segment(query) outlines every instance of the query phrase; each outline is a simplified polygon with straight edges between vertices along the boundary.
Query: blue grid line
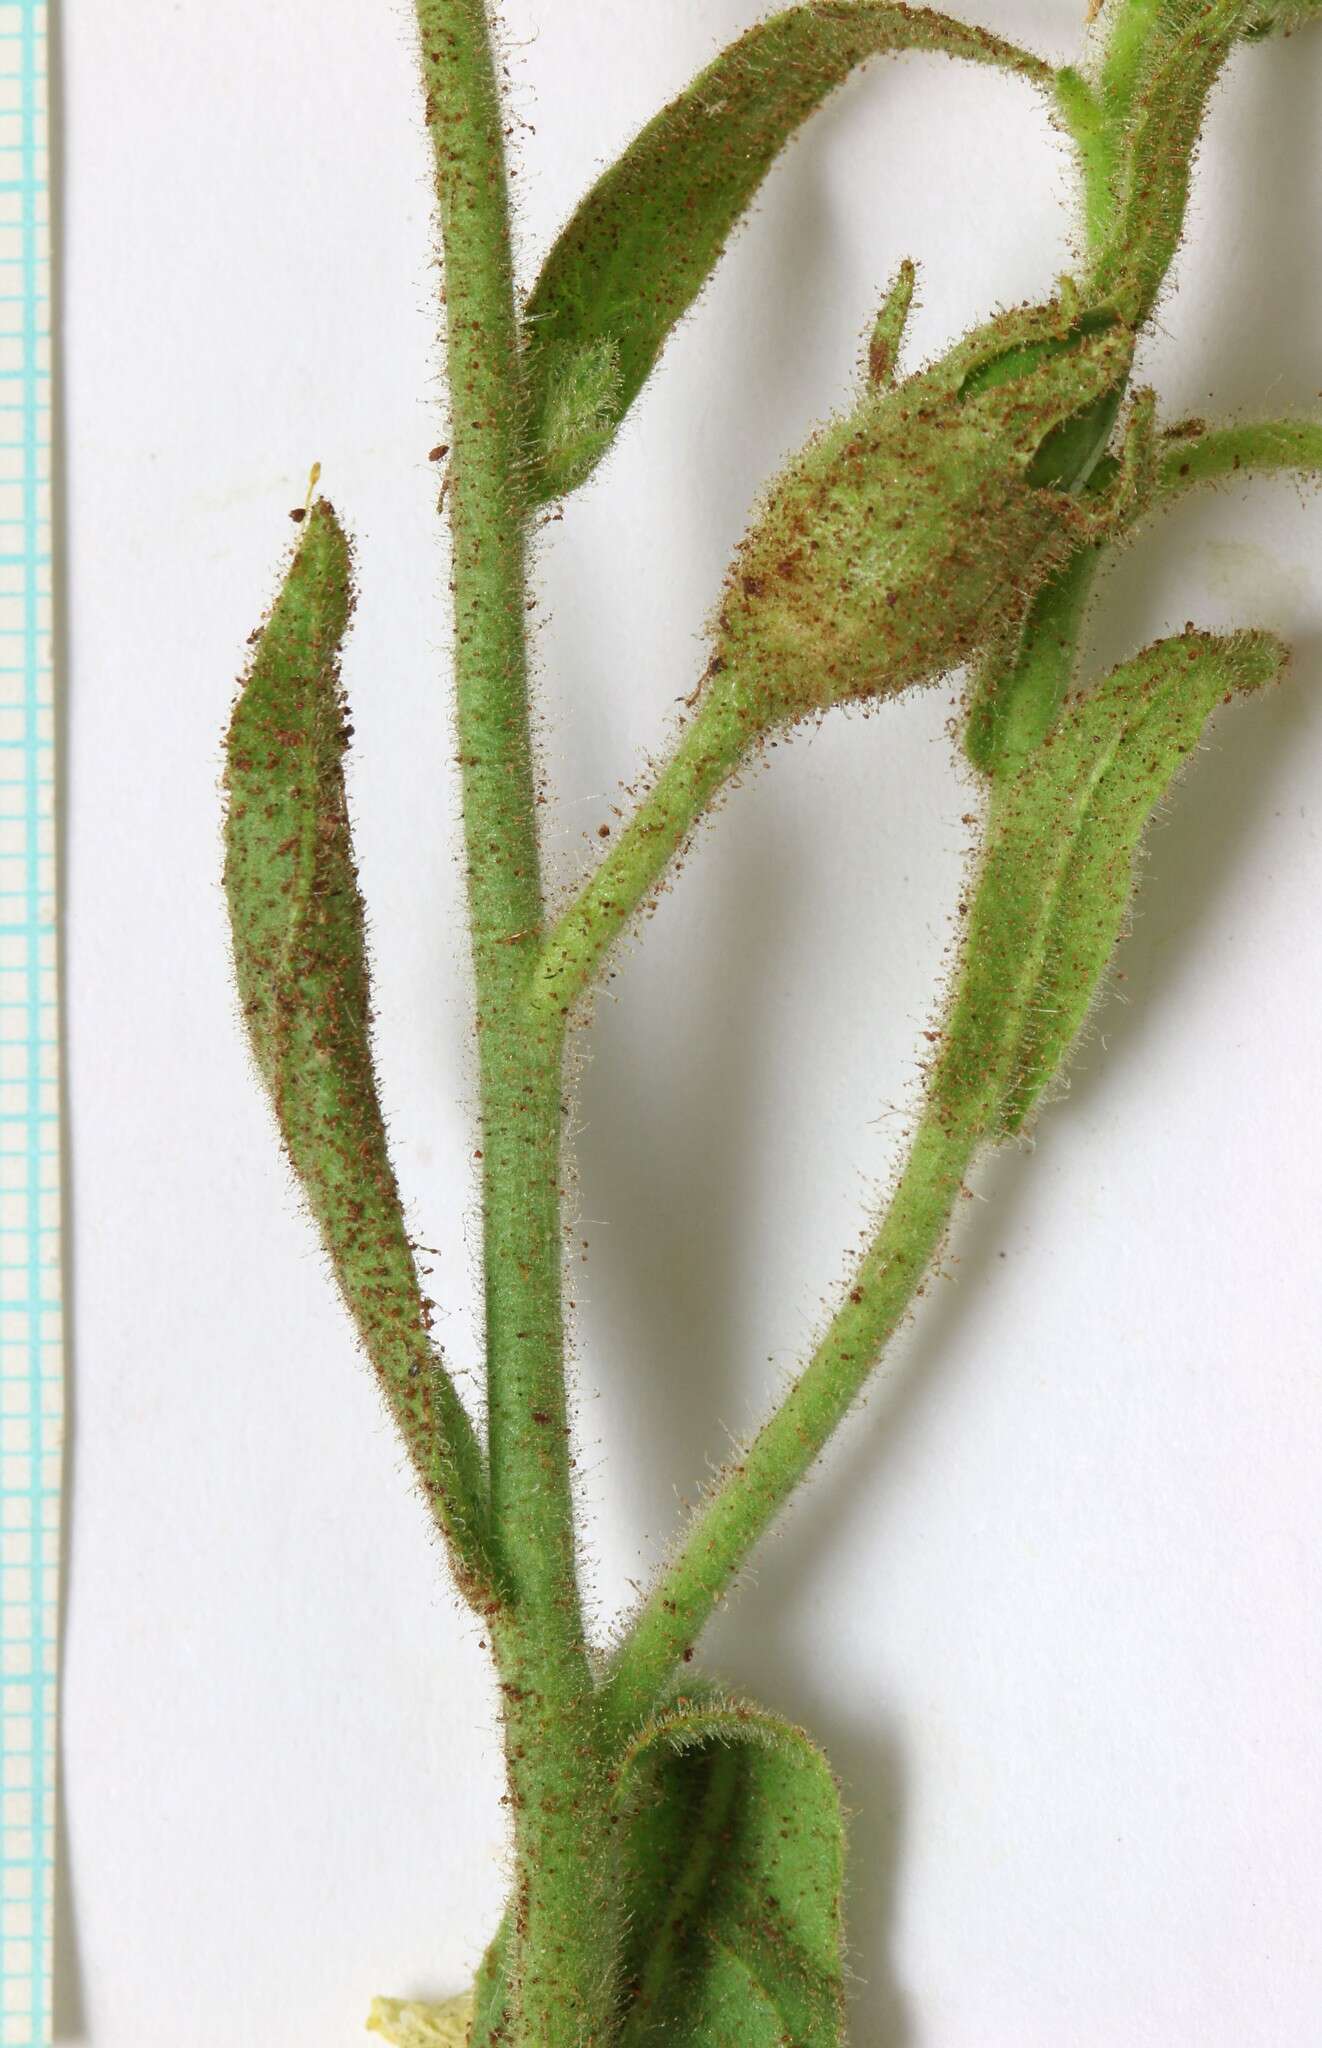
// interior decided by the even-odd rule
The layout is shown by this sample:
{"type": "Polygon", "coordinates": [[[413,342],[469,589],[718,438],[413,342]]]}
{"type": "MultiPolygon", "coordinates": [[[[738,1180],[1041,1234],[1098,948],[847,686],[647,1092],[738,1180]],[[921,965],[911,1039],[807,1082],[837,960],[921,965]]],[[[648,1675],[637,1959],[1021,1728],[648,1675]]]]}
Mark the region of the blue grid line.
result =
{"type": "Polygon", "coordinates": [[[0,1195],[0,1272],[12,1277],[19,1293],[0,1302],[0,1373],[21,1406],[0,1418],[0,1488],[4,1533],[19,1564],[7,1571],[0,1608],[0,1774],[4,1798],[0,1827],[0,2048],[46,2048],[50,2042],[56,1617],[62,1427],[59,1231],[43,1214],[59,1187],[54,925],[55,873],[47,798],[53,782],[47,485],[49,471],[48,260],[46,244],[45,9],[40,0],[0,0],[0,41],[7,99],[17,87],[20,142],[5,152],[4,170],[21,165],[21,176],[0,179],[7,202],[0,225],[0,272],[7,285],[3,303],[20,305],[4,370],[5,446],[21,452],[14,483],[22,516],[4,520],[0,567],[13,573],[0,598],[0,639],[15,646],[1,673],[15,678],[6,723],[26,736],[2,741],[6,819],[21,830],[22,848],[0,858],[0,925],[0,1026],[0,1158],[7,1163],[0,1195]]]}

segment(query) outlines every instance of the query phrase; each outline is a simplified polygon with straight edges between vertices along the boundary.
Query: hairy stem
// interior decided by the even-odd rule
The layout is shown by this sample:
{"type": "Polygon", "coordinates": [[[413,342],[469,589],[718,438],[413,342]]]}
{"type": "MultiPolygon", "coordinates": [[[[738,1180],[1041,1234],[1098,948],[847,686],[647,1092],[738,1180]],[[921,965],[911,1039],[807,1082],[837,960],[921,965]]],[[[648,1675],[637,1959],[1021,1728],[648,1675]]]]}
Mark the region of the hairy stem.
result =
{"type": "Polygon", "coordinates": [[[722,785],[731,777],[758,736],[728,677],[717,675],[708,683],[699,712],[682,733],[674,752],[614,845],[546,937],[529,989],[535,1009],[565,1018],[594,981],[607,954],[644,901],[660,882],[666,869],[722,785]]]}
{"type": "Polygon", "coordinates": [[[1236,475],[1293,471],[1315,475],[1322,472],[1322,422],[1282,419],[1209,430],[1200,426],[1176,427],[1164,438],[1157,470],[1157,503],[1165,503],[1197,485],[1236,475]]]}
{"type": "MultiPolygon", "coordinates": [[[[1060,876],[1066,871],[1071,841],[1066,833],[1025,863],[1017,854],[1007,865],[1015,882],[1031,871],[1035,881],[1005,919],[1006,865],[985,860],[938,1060],[908,1158],[887,1211],[819,1345],[790,1390],[697,1513],[619,1649],[604,1687],[605,1715],[617,1739],[651,1709],[747,1558],[854,1404],[923,1281],[943,1240],[970,1166],[981,1146],[998,1133],[997,1120],[1038,987],[1060,876]]],[[[987,847],[996,843],[998,817],[1017,802],[1012,785],[1000,784],[992,795],[987,847]]],[[[1064,636],[1078,636],[1077,613],[1064,636]]]]}
{"type": "Polygon", "coordinates": [[[611,1953],[606,1809],[576,1571],[571,1470],[564,1381],[559,1180],[562,1034],[559,1018],[530,1012],[525,993],[543,922],[529,722],[525,623],[527,507],[521,473],[522,402],[502,113],[484,0],[416,0],[445,268],[447,372],[451,413],[450,507],[456,704],[477,1011],[480,1093],[491,1520],[508,1597],[491,1625],[500,1674],[515,1833],[518,2039],[538,2048],[580,2048],[607,2038],[611,1953]]]}
{"type": "Polygon", "coordinates": [[[1150,317],[1183,233],[1192,164],[1210,93],[1246,23],[1247,0],[1202,0],[1190,8],[1157,0],[1147,70],[1125,83],[1120,105],[1109,110],[1116,143],[1116,164],[1110,178],[1114,206],[1112,234],[1097,255],[1090,286],[1097,299],[1110,299],[1134,327],[1143,326],[1150,317]]]}
{"type": "Polygon", "coordinates": [[[605,1710],[612,1729],[623,1734],[648,1712],[693,1644],[742,1565],[852,1406],[908,1307],[946,1232],[963,1180],[982,1135],[985,1105],[970,1102],[959,1115],[948,1117],[935,1103],[925,1112],[887,1214],[823,1339],[790,1391],[693,1518],[680,1546],[636,1616],[604,1687],[605,1710]]]}
{"type": "Polygon", "coordinates": [[[1114,141],[1102,102],[1087,78],[1073,66],[1064,66],[1054,76],[1054,95],[1057,114],[1076,147],[1083,192],[1083,220],[1086,248],[1091,258],[1105,242],[1113,220],[1114,141]]]}

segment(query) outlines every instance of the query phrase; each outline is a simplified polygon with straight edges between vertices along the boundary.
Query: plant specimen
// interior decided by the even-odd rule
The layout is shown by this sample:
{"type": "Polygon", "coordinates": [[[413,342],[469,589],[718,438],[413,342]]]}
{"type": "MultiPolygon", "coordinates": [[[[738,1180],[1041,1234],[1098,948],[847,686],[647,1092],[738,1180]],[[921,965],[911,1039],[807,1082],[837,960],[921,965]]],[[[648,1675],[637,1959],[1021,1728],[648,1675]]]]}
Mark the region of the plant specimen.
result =
{"type": "Polygon", "coordinates": [[[462,788],[480,1092],[486,1403],[470,1415],[435,1343],[376,1094],[368,964],[342,768],[349,730],[337,663],[353,607],[350,543],[331,504],[311,494],[278,599],[258,632],[227,739],[226,883],[243,1016],[284,1143],[355,1325],[498,1670],[513,1839],[512,1898],[471,1993],[448,2009],[378,2001],[371,2023],[391,2041],[595,2048],[670,2040],[713,2048],[813,2047],[842,2040],[842,1814],[828,1765],[806,1734],[698,1672],[695,1647],[751,1552],[855,1401],[940,1253],[974,1160],[1031,1124],[1085,1024],[1126,921],[1142,833],[1220,701],[1276,680],[1287,657],[1270,633],[1183,631],[1098,678],[1081,676],[1081,632],[1097,584],[1120,547],[1188,489],[1241,471],[1322,467],[1322,427],[1300,418],[1224,426],[1165,420],[1132,371],[1183,229],[1190,172],[1210,93],[1236,45],[1302,25],[1319,0],[1105,0],[1084,64],[1064,69],[934,12],[865,0],[810,0],[753,27],[657,116],[584,197],[522,301],[513,276],[501,73],[485,0],[416,0],[442,249],[449,409],[443,501],[450,527],[455,730],[462,788]],[[774,738],[847,702],[876,702],[960,671],[966,677],[956,738],[982,787],[981,848],[909,1150],[875,1234],[845,1275],[834,1314],[785,1396],[710,1487],[652,1587],[609,1645],[589,1641],[580,1593],[562,1276],[566,1059],[616,941],[644,915],[718,792],[774,738]],[[874,55],[915,47],[1012,70],[1042,92],[1072,144],[1081,192],[1078,263],[1048,303],[999,310],[924,370],[898,370],[915,271],[903,264],[867,338],[860,387],[766,489],[731,565],[671,749],[568,902],[549,907],[542,881],[527,639],[528,562],[537,520],[590,478],[781,147],[850,71],[874,55]]]}

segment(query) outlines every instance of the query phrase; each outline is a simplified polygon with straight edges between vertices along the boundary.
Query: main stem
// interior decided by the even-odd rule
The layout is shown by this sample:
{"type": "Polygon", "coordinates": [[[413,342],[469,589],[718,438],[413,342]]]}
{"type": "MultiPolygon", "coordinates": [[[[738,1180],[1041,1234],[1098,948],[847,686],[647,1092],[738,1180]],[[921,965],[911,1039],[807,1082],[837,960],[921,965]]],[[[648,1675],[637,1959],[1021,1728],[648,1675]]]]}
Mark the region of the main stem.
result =
{"type": "Polygon", "coordinates": [[[455,684],[479,1056],[491,1524],[504,1595],[490,1622],[501,1687],[516,1859],[514,1987],[516,2039],[532,2048],[584,2048],[607,2039],[613,1994],[608,1804],[577,1581],[561,1299],[560,1180],[562,1020],[528,1006],[527,981],[541,939],[543,904],[536,833],[525,632],[527,509],[521,473],[521,359],[514,295],[503,117],[484,0],[416,0],[445,270],[455,684]]]}

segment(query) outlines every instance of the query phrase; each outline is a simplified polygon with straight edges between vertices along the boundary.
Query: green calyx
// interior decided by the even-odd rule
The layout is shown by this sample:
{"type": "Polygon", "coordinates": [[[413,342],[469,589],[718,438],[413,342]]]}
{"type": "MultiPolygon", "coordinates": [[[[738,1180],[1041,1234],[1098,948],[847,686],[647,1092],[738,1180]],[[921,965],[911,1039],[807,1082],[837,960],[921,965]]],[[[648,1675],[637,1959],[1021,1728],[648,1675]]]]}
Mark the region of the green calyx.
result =
{"type": "Polygon", "coordinates": [[[715,631],[717,664],[732,674],[751,723],[759,728],[804,717],[838,702],[885,697],[949,671],[1029,608],[1039,588],[1087,533],[1088,516],[1066,478],[1069,463],[1091,464],[1129,370],[1134,336],[1114,318],[1073,318],[1058,302],[997,317],[930,368],[892,389],[869,388],[853,412],[824,429],[773,485],[733,564],[715,631]]]}

